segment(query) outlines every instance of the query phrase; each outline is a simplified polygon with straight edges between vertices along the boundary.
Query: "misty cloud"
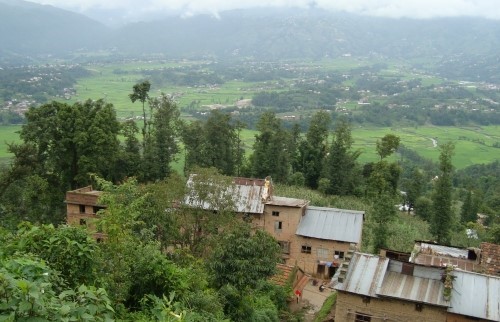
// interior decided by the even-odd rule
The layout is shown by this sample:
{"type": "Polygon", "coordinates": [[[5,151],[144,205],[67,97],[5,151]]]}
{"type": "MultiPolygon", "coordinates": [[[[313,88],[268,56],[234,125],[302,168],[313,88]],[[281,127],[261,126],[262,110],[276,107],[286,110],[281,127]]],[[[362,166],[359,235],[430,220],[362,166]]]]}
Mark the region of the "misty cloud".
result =
{"type": "Polygon", "coordinates": [[[57,7],[83,12],[94,10],[111,11],[116,10],[132,19],[145,16],[149,14],[156,15],[160,13],[173,13],[188,16],[205,13],[217,16],[219,12],[234,9],[274,7],[303,8],[314,7],[326,9],[374,16],[399,18],[403,17],[416,18],[450,17],[461,16],[474,16],[495,19],[500,19],[500,13],[498,0],[334,0],[240,0],[236,1],[232,0],[143,0],[139,2],[135,0],[74,0],[70,1],[64,0],[31,0],[35,2],[53,5],[57,7]]]}

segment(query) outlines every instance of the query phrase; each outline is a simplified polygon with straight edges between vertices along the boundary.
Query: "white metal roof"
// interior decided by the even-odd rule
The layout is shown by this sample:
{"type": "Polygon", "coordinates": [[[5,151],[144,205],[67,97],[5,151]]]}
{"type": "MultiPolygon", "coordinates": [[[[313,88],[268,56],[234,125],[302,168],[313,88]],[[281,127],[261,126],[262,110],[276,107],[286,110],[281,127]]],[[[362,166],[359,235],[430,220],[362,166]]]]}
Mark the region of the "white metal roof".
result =
{"type": "Polygon", "coordinates": [[[360,211],[349,210],[333,208],[315,207],[309,206],[306,210],[305,214],[302,218],[297,229],[296,234],[301,236],[354,243],[360,243],[362,231],[364,212],[360,211]]]}
{"type": "Polygon", "coordinates": [[[456,270],[452,273],[455,277],[453,284],[453,290],[451,296],[451,305],[448,311],[452,313],[480,318],[495,321],[500,321],[500,277],[480,274],[464,271],[456,270]]]}

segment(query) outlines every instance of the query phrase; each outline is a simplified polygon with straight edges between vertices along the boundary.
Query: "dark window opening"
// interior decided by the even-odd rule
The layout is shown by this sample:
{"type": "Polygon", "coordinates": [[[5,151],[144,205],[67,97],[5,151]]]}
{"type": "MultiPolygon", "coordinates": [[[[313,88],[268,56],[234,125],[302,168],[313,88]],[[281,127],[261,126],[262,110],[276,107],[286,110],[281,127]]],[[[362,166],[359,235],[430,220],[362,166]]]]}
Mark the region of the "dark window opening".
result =
{"type": "Polygon", "coordinates": [[[413,276],[414,269],[414,265],[409,263],[402,263],[402,274],[413,276]]]}
{"type": "Polygon", "coordinates": [[[272,211],[272,216],[277,216],[278,217],[279,216],[279,212],[277,211],[272,211]]]}
{"type": "Polygon", "coordinates": [[[363,296],[363,303],[370,303],[371,298],[368,296],[363,296]]]}
{"type": "Polygon", "coordinates": [[[421,303],[416,303],[415,306],[415,310],[421,312],[423,308],[423,304],[421,303]]]}
{"type": "Polygon", "coordinates": [[[343,251],[336,251],[335,250],[334,255],[338,256],[338,258],[343,259],[345,254],[343,251]]]}
{"type": "Polygon", "coordinates": [[[355,318],[355,322],[371,322],[371,316],[366,314],[358,313],[356,313],[355,318]]]}
{"type": "Polygon", "coordinates": [[[283,222],[279,221],[275,221],[275,231],[280,231],[282,230],[282,226],[283,222]]]}
{"type": "Polygon", "coordinates": [[[306,253],[310,254],[311,252],[311,246],[302,245],[301,251],[302,253],[306,253]]]}
{"type": "Polygon", "coordinates": [[[85,205],[79,205],[79,211],[81,214],[85,213],[85,205]]]}

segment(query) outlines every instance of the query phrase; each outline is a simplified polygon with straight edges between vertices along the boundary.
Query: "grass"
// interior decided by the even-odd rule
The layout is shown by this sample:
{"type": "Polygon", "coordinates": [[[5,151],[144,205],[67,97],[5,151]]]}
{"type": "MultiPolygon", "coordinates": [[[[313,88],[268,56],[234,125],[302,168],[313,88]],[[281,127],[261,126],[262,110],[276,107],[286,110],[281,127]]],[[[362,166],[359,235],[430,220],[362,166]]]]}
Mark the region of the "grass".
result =
{"type": "Polygon", "coordinates": [[[8,152],[8,144],[13,143],[18,143],[22,141],[19,137],[19,131],[21,130],[21,126],[17,125],[11,125],[9,126],[0,126],[0,163],[4,164],[9,162],[12,158],[12,154],[8,152]]]}

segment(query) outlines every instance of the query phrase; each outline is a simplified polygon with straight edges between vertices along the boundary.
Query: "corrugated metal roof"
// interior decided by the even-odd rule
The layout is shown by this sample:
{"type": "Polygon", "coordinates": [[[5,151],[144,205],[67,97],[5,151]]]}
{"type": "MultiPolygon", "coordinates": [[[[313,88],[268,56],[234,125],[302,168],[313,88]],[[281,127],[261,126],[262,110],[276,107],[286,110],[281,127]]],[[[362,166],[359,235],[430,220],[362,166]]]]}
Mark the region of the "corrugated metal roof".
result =
{"type": "Polygon", "coordinates": [[[439,280],[427,278],[412,276],[396,272],[387,271],[385,275],[383,282],[378,295],[395,298],[407,300],[415,302],[420,302],[447,307],[449,303],[442,296],[444,287],[442,282],[439,280]]]}
{"type": "Polygon", "coordinates": [[[495,321],[500,321],[500,278],[493,276],[479,274],[470,272],[456,270],[452,273],[456,277],[453,283],[453,290],[451,294],[451,307],[447,310],[452,313],[464,315],[495,321]]]}
{"type": "Polygon", "coordinates": [[[375,297],[378,289],[381,283],[389,262],[389,258],[382,258],[373,255],[360,253],[354,253],[348,267],[348,273],[343,283],[338,283],[335,289],[352,293],[375,297]]]}
{"type": "MultiPolygon", "coordinates": [[[[257,213],[262,214],[264,210],[264,203],[262,199],[262,194],[265,188],[259,180],[251,180],[242,184],[231,184],[225,194],[233,199],[235,207],[234,211],[240,213],[257,213]]],[[[217,210],[217,206],[213,205],[206,201],[201,202],[197,196],[195,191],[191,190],[186,196],[184,201],[187,205],[208,210],[217,210]]],[[[193,187],[193,174],[187,181],[187,187],[193,187]]],[[[241,178],[238,178],[238,183],[242,183],[241,178]]]]}
{"type": "Polygon", "coordinates": [[[354,243],[360,243],[363,223],[364,212],[360,211],[348,210],[332,208],[316,207],[308,207],[305,214],[302,218],[297,229],[296,234],[301,236],[354,243]]]}

